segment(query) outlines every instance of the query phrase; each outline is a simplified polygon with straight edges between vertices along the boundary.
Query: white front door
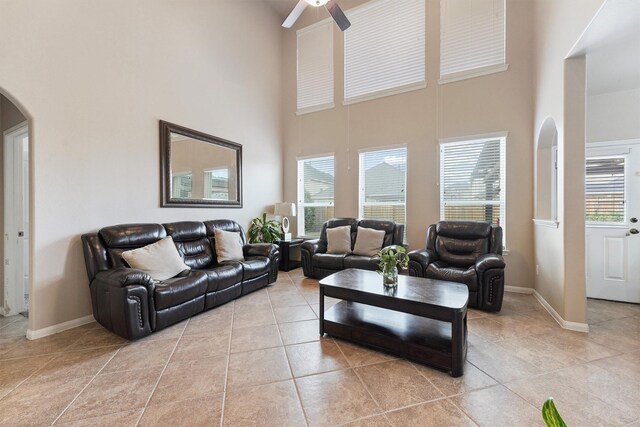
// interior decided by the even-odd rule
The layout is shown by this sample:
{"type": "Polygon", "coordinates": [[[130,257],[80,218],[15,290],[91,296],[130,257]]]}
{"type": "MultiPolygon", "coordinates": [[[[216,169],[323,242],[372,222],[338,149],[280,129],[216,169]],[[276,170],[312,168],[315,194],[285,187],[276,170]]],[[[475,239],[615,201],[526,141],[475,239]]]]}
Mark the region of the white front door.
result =
{"type": "Polygon", "coordinates": [[[640,139],[601,144],[588,144],[586,154],[586,269],[587,296],[593,298],[640,303],[640,139]]]}
{"type": "Polygon", "coordinates": [[[29,197],[28,168],[28,127],[26,123],[6,131],[4,138],[4,292],[4,316],[15,315],[28,310],[27,301],[29,289],[28,265],[29,197]]]}

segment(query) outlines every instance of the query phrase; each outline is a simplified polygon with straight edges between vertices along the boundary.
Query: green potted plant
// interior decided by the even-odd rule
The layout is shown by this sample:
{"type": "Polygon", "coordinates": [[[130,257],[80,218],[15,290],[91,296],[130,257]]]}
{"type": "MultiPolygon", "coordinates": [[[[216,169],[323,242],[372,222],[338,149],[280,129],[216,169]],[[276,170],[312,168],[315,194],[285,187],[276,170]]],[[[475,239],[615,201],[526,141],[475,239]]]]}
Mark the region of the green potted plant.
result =
{"type": "Polygon", "coordinates": [[[409,259],[405,248],[401,246],[392,246],[381,249],[378,255],[380,259],[377,272],[383,276],[383,284],[387,287],[396,287],[398,282],[398,268],[402,269],[406,269],[408,265],[409,259]]]}
{"type": "Polygon", "coordinates": [[[248,230],[250,243],[274,243],[281,239],[281,223],[275,220],[267,220],[267,215],[265,212],[260,219],[260,217],[254,218],[251,222],[248,230]]]}

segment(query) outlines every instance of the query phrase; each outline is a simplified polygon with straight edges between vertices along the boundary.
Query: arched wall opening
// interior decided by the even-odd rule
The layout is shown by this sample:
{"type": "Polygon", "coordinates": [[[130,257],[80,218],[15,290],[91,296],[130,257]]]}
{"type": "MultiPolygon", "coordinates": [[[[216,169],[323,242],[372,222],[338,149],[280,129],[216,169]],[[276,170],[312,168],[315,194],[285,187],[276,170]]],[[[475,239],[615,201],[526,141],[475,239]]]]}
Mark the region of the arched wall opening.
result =
{"type": "Polygon", "coordinates": [[[558,169],[557,164],[558,142],[558,132],[556,124],[553,118],[549,116],[544,121],[541,127],[538,135],[536,153],[536,193],[535,218],[542,220],[557,221],[558,217],[558,169]]]}

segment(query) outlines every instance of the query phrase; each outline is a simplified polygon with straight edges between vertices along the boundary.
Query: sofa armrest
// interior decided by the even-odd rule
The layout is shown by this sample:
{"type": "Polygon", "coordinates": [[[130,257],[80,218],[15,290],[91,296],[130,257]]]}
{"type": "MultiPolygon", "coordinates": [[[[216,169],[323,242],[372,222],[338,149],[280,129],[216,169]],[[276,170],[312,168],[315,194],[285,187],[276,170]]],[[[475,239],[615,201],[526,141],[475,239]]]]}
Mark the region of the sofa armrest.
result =
{"type": "Polygon", "coordinates": [[[322,243],[319,239],[312,239],[314,240],[309,240],[302,243],[300,249],[301,256],[301,260],[303,271],[304,276],[309,277],[315,277],[313,273],[313,264],[312,259],[314,254],[319,253],[323,253],[327,251],[326,243],[322,243]]]}
{"type": "Polygon", "coordinates": [[[155,283],[149,275],[139,270],[128,268],[121,268],[117,269],[99,271],[90,285],[94,319],[110,331],[130,340],[141,338],[150,334],[155,328],[155,310],[154,297],[155,283]]]}
{"type": "Polygon", "coordinates": [[[278,245],[270,243],[255,243],[253,244],[247,244],[243,246],[243,254],[245,258],[258,256],[267,258],[270,260],[269,271],[269,278],[268,283],[272,283],[276,281],[278,276],[280,255],[278,245]]]}
{"type": "Polygon", "coordinates": [[[476,261],[475,268],[480,275],[490,269],[505,269],[505,264],[504,260],[502,256],[494,253],[490,253],[479,256],[476,261]]]}
{"type": "Polygon", "coordinates": [[[409,261],[409,275],[417,277],[426,277],[426,272],[428,265],[438,259],[437,255],[430,249],[418,249],[420,250],[415,250],[408,253],[409,261]]]}

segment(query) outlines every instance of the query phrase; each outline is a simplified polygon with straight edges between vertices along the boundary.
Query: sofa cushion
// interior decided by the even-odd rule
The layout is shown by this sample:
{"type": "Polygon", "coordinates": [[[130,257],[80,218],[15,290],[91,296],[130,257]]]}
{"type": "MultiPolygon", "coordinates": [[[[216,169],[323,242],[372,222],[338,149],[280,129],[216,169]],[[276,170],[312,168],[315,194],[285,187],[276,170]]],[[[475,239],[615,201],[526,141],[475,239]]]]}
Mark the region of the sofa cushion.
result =
{"type": "Polygon", "coordinates": [[[368,270],[376,270],[378,266],[379,261],[379,257],[371,257],[365,256],[351,255],[344,258],[344,268],[352,268],[368,270]]]}
{"type": "Polygon", "coordinates": [[[358,227],[358,231],[353,252],[354,255],[358,255],[371,257],[376,256],[381,249],[385,235],[385,230],[377,230],[369,228],[358,227]]]}
{"type": "Polygon", "coordinates": [[[243,247],[243,243],[242,238],[239,232],[231,232],[219,229],[215,229],[215,234],[216,250],[217,262],[221,263],[225,261],[243,261],[244,259],[242,247],[243,247]]]}
{"type": "Polygon", "coordinates": [[[185,264],[194,269],[202,269],[215,263],[215,259],[211,245],[206,233],[205,223],[192,221],[177,222],[164,224],[167,234],[172,237],[177,248],[184,260],[185,264]]]}
{"type": "Polygon", "coordinates": [[[190,268],[183,262],[171,236],[169,236],[155,243],[136,249],[122,252],[122,256],[127,263],[133,268],[141,270],[149,274],[155,280],[165,280],[175,276],[181,272],[190,268]]]}
{"type": "Polygon", "coordinates": [[[203,272],[207,275],[207,292],[214,292],[224,290],[242,282],[243,274],[243,266],[238,262],[233,262],[229,261],[219,265],[201,270],[203,272]]]}
{"type": "Polygon", "coordinates": [[[344,260],[347,254],[338,254],[318,253],[313,255],[313,262],[314,266],[323,269],[338,270],[342,270],[344,267],[344,260]]]}
{"type": "Polygon", "coordinates": [[[467,284],[470,292],[474,292],[478,291],[477,274],[474,267],[462,268],[452,267],[441,261],[437,261],[428,265],[425,275],[428,278],[467,284]]]}
{"type": "Polygon", "coordinates": [[[487,238],[471,239],[461,239],[442,236],[438,235],[435,241],[435,249],[438,255],[439,259],[453,266],[463,268],[467,268],[474,265],[476,260],[479,256],[487,253],[489,248],[489,242],[487,238]]]}
{"type": "Polygon", "coordinates": [[[182,273],[178,276],[160,282],[156,284],[154,293],[155,301],[155,309],[160,310],[178,305],[194,299],[205,294],[207,287],[207,276],[203,271],[191,270],[182,273]]]}
{"type": "Polygon", "coordinates": [[[248,257],[241,263],[243,268],[243,281],[244,281],[258,277],[269,273],[270,259],[266,257],[248,257]]]}
{"type": "Polygon", "coordinates": [[[327,254],[345,254],[351,252],[351,226],[341,226],[339,227],[331,228],[327,228],[326,232],[327,234],[327,254]]]}

